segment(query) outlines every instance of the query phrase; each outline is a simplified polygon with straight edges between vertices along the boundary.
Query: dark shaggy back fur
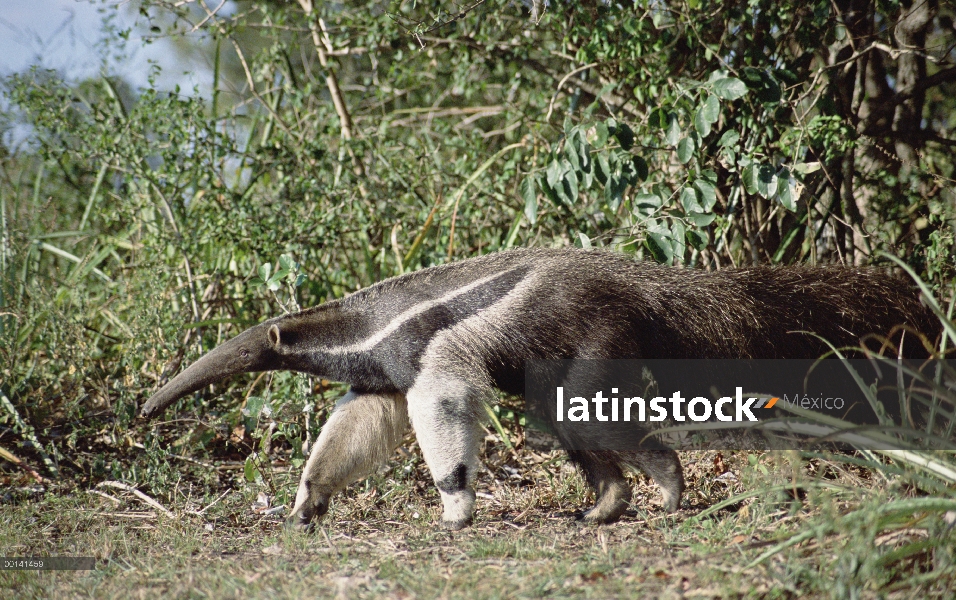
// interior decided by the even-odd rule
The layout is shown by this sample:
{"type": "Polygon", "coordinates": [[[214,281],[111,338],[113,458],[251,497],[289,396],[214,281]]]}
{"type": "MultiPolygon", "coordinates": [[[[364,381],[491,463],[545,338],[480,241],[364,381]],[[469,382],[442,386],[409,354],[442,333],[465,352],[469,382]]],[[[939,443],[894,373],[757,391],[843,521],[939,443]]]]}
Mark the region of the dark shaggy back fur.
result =
{"type": "MultiPolygon", "coordinates": [[[[519,393],[524,360],[535,358],[817,358],[831,349],[819,336],[837,347],[856,346],[868,336],[889,337],[894,345],[904,341],[904,354],[913,358],[928,355],[916,331],[933,343],[941,331],[940,323],[920,300],[914,285],[903,279],[875,269],[863,268],[790,266],[730,269],[714,272],[637,261],[625,255],[601,251],[557,250],[514,250],[430,269],[429,278],[395,278],[380,286],[454,285],[451,281],[477,278],[476,273],[525,268],[535,279],[530,298],[511,307],[515,314],[497,330],[494,322],[486,323],[489,348],[483,348],[480,340],[469,339],[469,352],[483,354],[498,386],[519,393]],[[529,324],[518,332],[510,326],[513,322],[529,324]],[[589,307],[583,316],[580,307],[589,307]]],[[[878,350],[881,343],[874,338],[868,345],[878,350]]]]}

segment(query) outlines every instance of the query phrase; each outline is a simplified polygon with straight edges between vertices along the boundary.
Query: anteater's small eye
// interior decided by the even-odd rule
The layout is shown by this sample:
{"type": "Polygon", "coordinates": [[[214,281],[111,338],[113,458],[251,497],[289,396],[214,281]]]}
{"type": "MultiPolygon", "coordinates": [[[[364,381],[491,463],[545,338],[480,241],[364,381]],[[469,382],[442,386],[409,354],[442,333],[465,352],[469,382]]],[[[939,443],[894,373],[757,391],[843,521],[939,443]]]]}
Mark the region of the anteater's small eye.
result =
{"type": "Polygon", "coordinates": [[[245,349],[241,349],[240,351],[240,355],[243,359],[244,358],[248,357],[249,352],[245,349]]]}

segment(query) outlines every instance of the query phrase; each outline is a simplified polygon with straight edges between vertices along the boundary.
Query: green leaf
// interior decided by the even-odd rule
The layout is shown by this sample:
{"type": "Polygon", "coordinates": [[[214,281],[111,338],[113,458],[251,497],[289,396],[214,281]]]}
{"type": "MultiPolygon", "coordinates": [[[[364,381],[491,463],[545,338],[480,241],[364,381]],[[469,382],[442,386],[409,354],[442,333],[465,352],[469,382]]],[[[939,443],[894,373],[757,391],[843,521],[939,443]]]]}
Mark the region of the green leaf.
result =
{"type": "Polygon", "coordinates": [[[673,255],[681,258],[684,256],[686,248],[685,236],[686,232],[686,228],[683,222],[679,221],[674,221],[671,227],[671,243],[673,255]]]}
{"type": "Polygon", "coordinates": [[[736,162],[736,154],[733,149],[729,147],[722,148],[722,152],[729,167],[728,167],[731,172],[735,171],[735,168],[733,166],[736,162]]]}
{"type": "Polygon", "coordinates": [[[592,249],[592,244],[588,236],[582,232],[578,232],[577,236],[576,245],[583,249],[592,249]]]}
{"type": "Polygon", "coordinates": [[[535,181],[534,176],[528,176],[522,182],[520,186],[520,193],[524,200],[524,213],[530,224],[535,226],[538,208],[535,181]]]}
{"type": "Polygon", "coordinates": [[[744,168],[741,175],[744,186],[747,193],[752,194],[757,193],[758,187],[758,180],[759,164],[752,162],[748,162],[744,168]]]}
{"type": "Polygon", "coordinates": [[[581,171],[591,171],[591,146],[585,138],[584,133],[579,129],[575,129],[571,132],[570,143],[574,148],[579,160],[581,171]]]}
{"type": "Polygon", "coordinates": [[[741,70],[741,75],[749,89],[755,92],[757,100],[764,103],[774,103],[779,102],[782,96],[782,91],[778,82],[764,69],[753,67],[746,67],[741,70]]]}
{"type": "Polygon", "coordinates": [[[555,205],[566,205],[562,197],[557,192],[557,190],[548,183],[547,178],[538,181],[540,182],[542,191],[549,200],[555,205]]]}
{"type": "Polygon", "coordinates": [[[602,185],[606,185],[611,175],[611,171],[607,154],[603,152],[596,155],[596,176],[598,180],[602,185]]]}
{"type": "Polygon", "coordinates": [[[698,201],[697,194],[693,188],[689,186],[685,186],[681,191],[680,198],[681,204],[685,212],[704,212],[698,201]]]}
{"type": "Polygon", "coordinates": [[[665,139],[666,143],[671,146],[676,146],[680,139],[681,132],[679,123],[676,114],[671,113],[669,119],[669,123],[665,139]]]}
{"type": "Polygon", "coordinates": [[[629,126],[621,122],[615,131],[615,136],[625,151],[629,151],[633,145],[634,140],[634,136],[633,132],[629,126]]]}
{"type": "Polygon", "coordinates": [[[306,459],[302,452],[302,447],[297,444],[293,444],[292,453],[289,459],[294,468],[301,468],[306,461],[306,459]]]}
{"type": "Polygon", "coordinates": [[[623,198],[624,191],[626,190],[628,183],[623,177],[613,177],[607,181],[608,183],[605,188],[605,202],[612,210],[616,210],[623,198]]]}
{"type": "Polygon", "coordinates": [[[698,227],[705,227],[711,224],[716,218],[716,214],[712,213],[688,213],[685,217],[689,222],[698,227]]]}
{"type": "Polygon", "coordinates": [[[524,213],[530,224],[535,226],[538,207],[535,180],[534,176],[528,176],[522,182],[519,188],[520,193],[524,201],[524,213]]]}
{"type": "Polygon", "coordinates": [[[258,272],[259,277],[264,283],[268,281],[271,273],[272,267],[270,263],[265,263],[259,267],[258,272]]]}
{"type": "Polygon", "coordinates": [[[642,210],[647,209],[655,210],[661,207],[662,201],[658,194],[639,193],[634,197],[632,202],[636,209],[642,210]]]}
{"type": "Polygon", "coordinates": [[[714,123],[718,120],[720,107],[718,99],[715,95],[708,95],[708,96],[699,111],[700,115],[710,123],[714,123]]]}
{"type": "Polygon", "coordinates": [[[246,481],[251,483],[255,483],[260,477],[258,470],[251,456],[246,458],[244,466],[244,476],[246,481]]]}
{"type": "Polygon", "coordinates": [[[706,247],[708,242],[708,237],[706,232],[695,230],[688,230],[686,234],[686,239],[695,249],[700,250],[706,247]]]}
{"type": "Polygon", "coordinates": [[[652,185],[651,192],[666,201],[672,197],[675,192],[668,186],[659,182],[652,185]]]}
{"type": "Polygon", "coordinates": [[[796,163],[794,166],[793,171],[801,175],[804,175],[812,173],[820,169],[821,167],[821,162],[810,162],[808,163],[796,163]]]}
{"type": "Polygon", "coordinates": [[[292,270],[297,266],[292,258],[291,254],[282,254],[279,258],[279,264],[281,268],[286,271],[292,270]]]}
{"type": "Polygon", "coordinates": [[[576,136],[578,143],[577,151],[580,161],[580,169],[582,173],[589,173],[593,171],[591,155],[592,146],[585,141],[584,136],[580,134],[576,136]]]}
{"type": "Polygon", "coordinates": [[[266,403],[266,399],[261,396],[249,396],[245,406],[242,410],[243,416],[254,418],[258,418],[262,410],[266,403]]]}
{"type": "Polygon", "coordinates": [[[264,479],[256,459],[259,457],[258,453],[254,452],[248,456],[245,461],[243,470],[246,481],[253,483],[262,484],[264,479]]]}
{"type": "Polygon", "coordinates": [[[780,101],[782,97],[782,90],[778,82],[766,71],[761,71],[761,87],[757,94],[759,101],[767,103],[775,103],[780,101]]]}
{"type": "Polygon", "coordinates": [[[796,182],[790,173],[789,169],[782,167],[778,174],[779,183],[776,198],[785,209],[792,212],[796,210],[797,193],[796,188],[796,182]]]}
{"type": "Polygon", "coordinates": [[[726,130],[721,136],[718,142],[718,146],[728,148],[734,146],[738,142],[740,138],[740,134],[735,130],[726,130]]]}
{"type": "Polygon", "coordinates": [[[700,135],[702,137],[706,137],[711,132],[711,121],[708,121],[704,116],[702,108],[695,113],[694,124],[696,130],[700,135]]]}
{"type": "Polygon", "coordinates": [[[595,176],[593,170],[584,170],[582,173],[581,182],[581,186],[583,190],[587,190],[592,187],[595,176]]]}
{"type": "Polygon", "coordinates": [[[637,180],[642,181],[646,180],[649,174],[649,168],[647,162],[642,157],[636,156],[631,160],[637,180]]]}
{"type": "Polygon", "coordinates": [[[546,172],[547,178],[547,182],[552,189],[558,190],[558,184],[562,179],[564,170],[562,164],[555,158],[550,164],[546,172]]]}
{"type": "Polygon", "coordinates": [[[763,198],[771,198],[776,194],[777,186],[777,176],[772,166],[764,164],[759,166],[757,177],[757,191],[763,198]]]}
{"type": "Polygon", "coordinates": [[[581,170],[581,163],[579,158],[577,145],[574,142],[573,137],[569,137],[564,149],[567,157],[573,169],[579,171],[581,170]]]}
{"type": "Polygon", "coordinates": [[[693,139],[688,136],[681,139],[678,144],[677,151],[678,157],[681,163],[685,164],[690,161],[693,157],[695,149],[693,139]]]}
{"type": "Polygon", "coordinates": [[[573,203],[577,201],[579,189],[578,186],[578,179],[574,170],[568,170],[565,174],[562,183],[562,189],[566,192],[569,203],[573,203]]]}
{"type": "Polygon", "coordinates": [[[715,186],[709,181],[703,178],[699,178],[694,182],[694,186],[697,190],[699,198],[699,202],[704,211],[701,212],[707,212],[711,211],[715,204],[717,199],[715,186]]]}
{"type": "Polygon", "coordinates": [[[296,288],[300,287],[306,280],[307,278],[305,274],[299,273],[296,277],[294,284],[296,288]]]}
{"type": "Polygon", "coordinates": [[[733,101],[747,94],[748,90],[746,84],[739,79],[731,77],[717,79],[712,86],[715,94],[722,99],[733,101]]]}
{"type": "Polygon", "coordinates": [[[645,240],[645,246],[656,260],[661,263],[668,264],[672,262],[673,258],[673,247],[671,243],[670,233],[666,229],[661,232],[659,227],[657,231],[648,231],[645,240]]]}
{"type": "Polygon", "coordinates": [[[608,127],[606,123],[599,122],[595,126],[595,145],[598,147],[604,147],[607,143],[609,132],[608,127]]]}
{"type": "Polygon", "coordinates": [[[662,108],[658,107],[651,112],[649,119],[649,125],[656,129],[664,129],[668,124],[668,120],[667,113],[662,108]]]}

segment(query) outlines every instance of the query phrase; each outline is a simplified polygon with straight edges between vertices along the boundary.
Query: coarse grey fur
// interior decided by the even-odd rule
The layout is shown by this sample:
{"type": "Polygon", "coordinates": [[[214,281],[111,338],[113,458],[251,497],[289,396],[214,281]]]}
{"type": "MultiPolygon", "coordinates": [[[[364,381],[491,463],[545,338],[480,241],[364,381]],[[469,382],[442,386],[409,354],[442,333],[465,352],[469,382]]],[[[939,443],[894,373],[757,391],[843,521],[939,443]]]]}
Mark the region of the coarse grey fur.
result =
{"type": "MultiPolygon", "coordinates": [[[[713,272],[662,266],[603,251],[524,249],[491,254],[395,277],[337,300],[254,326],[205,355],[152,396],[141,412],[152,417],[176,400],[228,376],[244,372],[289,369],[351,384],[352,391],[337,404],[305,467],[290,521],[304,527],[326,512],[330,497],[383,462],[399,443],[410,420],[443,501],[443,525],[454,530],[471,523],[475,499],[473,484],[478,465],[482,404],[495,387],[517,395],[523,391],[525,362],[531,359],[572,358],[814,358],[829,348],[808,330],[837,345],[856,345],[866,334],[889,335],[902,326],[934,336],[940,327],[909,284],[871,269],[832,267],[753,267],[713,272]]],[[[596,492],[596,503],[582,518],[602,524],[619,518],[632,496],[622,468],[636,466],[661,485],[666,510],[677,510],[684,485],[680,461],[674,450],[653,446],[634,452],[569,451],[596,492]]],[[[926,353],[917,335],[907,334],[907,353],[926,353]]]]}

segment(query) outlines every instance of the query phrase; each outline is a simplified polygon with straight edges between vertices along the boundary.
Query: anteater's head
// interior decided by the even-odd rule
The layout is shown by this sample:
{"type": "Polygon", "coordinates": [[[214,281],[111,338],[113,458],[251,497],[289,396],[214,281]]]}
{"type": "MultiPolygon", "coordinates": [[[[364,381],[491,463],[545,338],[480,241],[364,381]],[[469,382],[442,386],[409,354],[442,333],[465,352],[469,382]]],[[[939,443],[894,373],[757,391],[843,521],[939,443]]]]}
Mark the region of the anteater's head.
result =
{"type": "Polygon", "coordinates": [[[281,321],[275,319],[253,327],[224,343],[208,353],[165,385],[148,400],[142,408],[141,415],[148,418],[155,416],[171,404],[181,398],[228,377],[242,373],[266,371],[284,368],[284,353],[280,351],[281,345],[281,321]]]}

